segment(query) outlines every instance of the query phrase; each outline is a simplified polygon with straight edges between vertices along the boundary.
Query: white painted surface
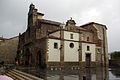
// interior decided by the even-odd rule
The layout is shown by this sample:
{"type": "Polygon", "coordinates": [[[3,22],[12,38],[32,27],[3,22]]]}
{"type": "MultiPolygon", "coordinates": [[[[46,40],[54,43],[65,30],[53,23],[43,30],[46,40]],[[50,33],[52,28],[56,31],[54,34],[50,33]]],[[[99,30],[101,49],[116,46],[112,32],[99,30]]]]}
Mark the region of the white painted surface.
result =
{"type": "Polygon", "coordinates": [[[54,36],[60,38],[60,31],[56,31],[58,32],[51,33],[50,36],[54,36]]]}
{"type": "Polygon", "coordinates": [[[64,31],[64,39],[71,40],[79,41],[79,33],[72,32],[66,31],[64,31]],[[71,39],[71,34],[73,34],[73,39],[71,39]]]}
{"type": "Polygon", "coordinates": [[[90,80],[96,80],[96,74],[92,74],[92,79],[90,80]]]}
{"type": "Polygon", "coordinates": [[[75,62],[79,61],[79,54],[78,56],[79,52],[78,51],[79,47],[79,43],[78,42],[66,41],[64,43],[65,47],[64,45],[64,61],[67,62],[75,62]],[[71,49],[69,45],[71,44],[69,43],[73,43],[74,45],[73,49],[72,47],[71,49]]]}
{"type": "MultiPolygon", "coordinates": [[[[78,52],[79,47],[79,43],[78,42],[68,41],[64,41],[64,61],[67,62],[78,62],[79,60],[79,50],[78,52]],[[72,48],[70,47],[70,43],[73,43],[74,45],[74,47],[72,48]]],[[[56,62],[60,62],[60,48],[59,50],[60,46],[60,40],[53,39],[49,39],[48,42],[48,63],[49,61],[53,62],[51,61],[56,62]],[[55,42],[58,43],[58,49],[54,49],[54,44],[55,42]]],[[[86,53],[90,53],[91,55],[91,61],[96,61],[96,56],[95,51],[96,45],[94,44],[86,43],[82,43],[82,61],[86,61],[86,53]],[[87,50],[87,46],[90,46],[90,50],[88,52],[87,50]]],[[[70,40],[79,41],[79,33],[70,32],[66,31],[64,31],[64,37],[66,40],[70,40]],[[73,39],[70,39],[70,35],[73,34],[73,39]]],[[[60,37],[60,31],[58,31],[52,34],[51,35],[53,36],[60,37]]]]}
{"type": "Polygon", "coordinates": [[[79,75],[66,75],[68,76],[64,76],[64,80],[79,80],[79,75]]]}
{"type": "Polygon", "coordinates": [[[91,61],[95,61],[96,60],[96,56],[95,51],[96,45],[95,44],[83,43],[82,44],[82,61],[86,61],[86,53],[90,53],[91,55],[91,61]],[[90,46],[90,50],[88,52],[87,50],[87,46],[90,46]]]}
{"type": "Polygon", "coordinates": [[[48,62],[51,61],[56,62],[60,62],[60,48],[59,50],[60,46],[60,40],[52,39],[48,39],[48,53],[47,51],[48,55],[48,62]],[[55,49],[54,46],[54,42],[57,43],[58,43],[58,49],[55,49]]]}

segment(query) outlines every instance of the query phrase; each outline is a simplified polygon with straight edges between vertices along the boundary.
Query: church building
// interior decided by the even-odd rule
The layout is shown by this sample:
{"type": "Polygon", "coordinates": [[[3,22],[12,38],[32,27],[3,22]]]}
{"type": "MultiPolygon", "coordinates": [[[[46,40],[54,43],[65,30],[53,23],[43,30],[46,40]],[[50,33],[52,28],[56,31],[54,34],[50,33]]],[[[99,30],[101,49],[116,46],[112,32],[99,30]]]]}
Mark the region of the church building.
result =
{"type": "Polygon", "coordinates": [[[39,13],[35,7],[35,5],[31,4],[29,8],[28,17],[28,22],[27,29],[24,33],[20,34],[19,35],[19,40],[17,54],[16,59],[17,57],[17,59],[21,66],[22,65],[38,66],[46,68],[55,67],[59,67],[63,68],[76,66],[74,67],[91,67],[104,66],[108,66],[108,56],[107,37],[107,31],[106,33],[107,28],[105,25],[93,22],[90,22],[86,24],[78,26],[76,26],[76,22],[71,18],[70,20],[67,20],[66,24],[63,24],[59,22],[43,19],[44,14],[43,13],[39,13]]]}

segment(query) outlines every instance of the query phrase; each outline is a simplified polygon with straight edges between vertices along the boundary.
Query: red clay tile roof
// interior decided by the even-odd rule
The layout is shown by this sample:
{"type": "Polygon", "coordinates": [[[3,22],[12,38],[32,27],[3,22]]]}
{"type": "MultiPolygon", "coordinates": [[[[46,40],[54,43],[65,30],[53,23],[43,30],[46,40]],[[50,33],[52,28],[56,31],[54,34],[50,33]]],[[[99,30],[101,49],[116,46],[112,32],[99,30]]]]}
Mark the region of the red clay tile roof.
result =
{"type": "Polygon", "coordinates": [[[51,38],[60,39],[58,37],[54,36],[49,36],[47,37],[51,38]]]}
{"type": "Polygon", "coordinates": [[[93,22],[89,22],[87,23],[82,25],[79,27],[84,27],[88,25],[95,23],[93,22]]]}
{"type": "Polygon", "coordinates": [[[77,29],[85,31],[89,29],[82,28],[84,27],[77,26],[77,29]]]}
{"type": "Polygon", "coordinates": [[[101,44],[96,44],[96,46],[101,46],[101,44]]]}
{"type": "Polygon", "coordinates": [[[83,31],[91,32],[91,31],[85,28],[78,26],[76,26],[78,30],[83,31]]]}
{"type": "Polygon", "coordinates": [[[9,39],[5,38],[0,37],[0,40],[7,40],[9,39]]]}
{"type": "Polygon", "coordinates": [[[101,46],[101,44],[97,42],[88,41],[82,40],[80,41],[90,43],[96,44],[96,46],[101,46]]]}
{"type": "Polygon", "coordinates": [[[107,29],[107,27],[105,25],[93,22],[89,22],[80,26],[81,27],[86,27],[87,25],[94,24],[102,25],[103,26],[107,29]]]}
{"type": "Polygon", "coordinates": [[[58,22],[49,20],[42,19],[39,19],[40,22],[45,23],[56,25],[60,25],[62,23],[58,22]]]}
{"type": "Polygon", "coordinates": [[[97,44],[97,42],[88,41],[82,40],[80,41],[90,43],[97,44]]]}

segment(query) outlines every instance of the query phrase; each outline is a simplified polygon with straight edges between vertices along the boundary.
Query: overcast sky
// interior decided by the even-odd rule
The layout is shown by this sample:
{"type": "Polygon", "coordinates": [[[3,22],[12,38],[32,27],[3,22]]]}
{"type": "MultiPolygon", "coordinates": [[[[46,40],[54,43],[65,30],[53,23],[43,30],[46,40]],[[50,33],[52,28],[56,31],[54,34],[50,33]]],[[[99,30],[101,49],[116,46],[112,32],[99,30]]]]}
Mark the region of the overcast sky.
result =
{"type": "Polygon", "coordinates": [[[10,38],[16,36],[18,36],[19,33],[23,33],[26,29],[27,27],[27,16],[29,8],[29,6],[32,2],[35,5],[39,12],[41,12],[45,14],[44,18],[47,19],[56,21],[64,23],[71,17],[75,20],[77,24],[75,25],[80,25],[84,24],[88,22],[94,22],[101,23],[107,26],[108,30],[107,29],[108,37],[108,47],[109,52],[117,51],[120,50],[120,36],[119,38],[120,32],[120,0],[0,0],[0,37],[3,36],[6,38],[10,38]]]}

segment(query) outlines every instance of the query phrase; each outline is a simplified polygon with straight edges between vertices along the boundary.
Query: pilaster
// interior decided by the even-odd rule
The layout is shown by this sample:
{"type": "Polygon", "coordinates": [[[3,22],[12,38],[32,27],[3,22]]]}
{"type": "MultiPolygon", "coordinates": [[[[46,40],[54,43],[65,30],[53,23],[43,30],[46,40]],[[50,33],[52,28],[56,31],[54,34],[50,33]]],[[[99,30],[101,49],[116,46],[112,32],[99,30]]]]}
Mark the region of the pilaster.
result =
{"type": "Polygon", "coordinates": [[[60,44],[61,44],[60,47],[60,59],[61,67],[64,68],[64,30],[61,29],[60,32],[60,41],[61,39],[60,44]]]}

